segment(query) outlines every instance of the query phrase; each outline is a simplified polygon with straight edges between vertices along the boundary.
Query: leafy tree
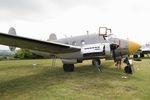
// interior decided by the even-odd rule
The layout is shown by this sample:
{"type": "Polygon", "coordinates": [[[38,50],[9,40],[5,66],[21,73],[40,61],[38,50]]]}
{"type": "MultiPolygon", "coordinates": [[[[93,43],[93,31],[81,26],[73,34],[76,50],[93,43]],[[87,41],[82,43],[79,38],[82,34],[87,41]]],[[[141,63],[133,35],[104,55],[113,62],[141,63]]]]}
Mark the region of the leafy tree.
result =
{"type": "Polygon", "coordinates": [[[41,56],[33,53],[29,50],[27,49],[20,49],[18,50],[17,50],[14,56],[14,58],[23,59],[40,59],[45,58],[41,56]]]}

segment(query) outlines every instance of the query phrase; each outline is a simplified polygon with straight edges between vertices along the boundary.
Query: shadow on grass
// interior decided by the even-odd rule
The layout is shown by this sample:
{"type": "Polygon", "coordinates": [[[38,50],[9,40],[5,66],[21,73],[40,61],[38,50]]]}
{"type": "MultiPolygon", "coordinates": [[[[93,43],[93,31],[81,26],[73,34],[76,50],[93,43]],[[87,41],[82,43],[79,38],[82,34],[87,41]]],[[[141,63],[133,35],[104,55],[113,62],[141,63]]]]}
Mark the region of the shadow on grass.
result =
{"type": "Polygon", "coordinates": [[[150,56],[148,57],[144,57],[140,59],[149,59],[150,61],[150,56]]]}
{"type": "Polygon", "coordinates": [[[102,72],[98,71],[96,67],[90,64],[84,65],[85,64],[80,64],[76,66],[75,71],[78,75],[82,74],[87,76],[85,77],[91,77],[91,79],[97,77],[102,78],[106,79],[104,78],[108,78],[109,81],[109,79],[112,80],[110,79],[114,80],[119,79],[117,78],[121,76],[125,74],[124,73],[123,69],[119,70],[113,66],[114,64],[114,62],[104,62],[106,61],[102,62],[101,69],[102,72]]]}

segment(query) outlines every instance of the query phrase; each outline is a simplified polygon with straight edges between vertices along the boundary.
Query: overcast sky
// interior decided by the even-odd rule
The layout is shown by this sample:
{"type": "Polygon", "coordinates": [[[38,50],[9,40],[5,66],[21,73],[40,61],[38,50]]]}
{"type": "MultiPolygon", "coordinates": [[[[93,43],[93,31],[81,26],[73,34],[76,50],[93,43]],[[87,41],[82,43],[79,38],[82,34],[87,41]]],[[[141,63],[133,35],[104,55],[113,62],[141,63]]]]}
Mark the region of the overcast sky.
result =
{"type": "Polygon", "coordinates": [[[18,35],[45,40],[48,38],[49,34],[54,33],[60,38],[62,38],[66,36],[70,37],[71,35],[73,36],[86,34],[87,29],[91,34],[94,33],[98,33],[98,27],[103,26],[105,26],[112,29],[112,32],[118,36],[126,39],[127,38],[138,42],[145,43],[149,41],[150,35],[150,5],[150,1],[148,0],[0,0],[0,31],[3,32],[8,32],[9,27],[15,27],[18,35]]]}

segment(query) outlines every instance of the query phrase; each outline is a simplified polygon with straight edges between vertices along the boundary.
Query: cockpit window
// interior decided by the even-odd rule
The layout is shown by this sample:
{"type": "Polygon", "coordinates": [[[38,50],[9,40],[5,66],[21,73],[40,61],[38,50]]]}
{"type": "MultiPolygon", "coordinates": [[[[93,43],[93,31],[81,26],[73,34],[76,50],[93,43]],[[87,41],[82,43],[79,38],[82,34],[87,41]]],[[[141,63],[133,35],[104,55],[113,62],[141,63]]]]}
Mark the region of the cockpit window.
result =
{"type": "Polygon", "coordinates": [[[109,33],[108,38],[116,38],[116,35],[112,34],[110,34],[109,33]]]}
{"type": "Polygon", "coordinates": [[[106,40],[108,40],[114,43],[116,42],[116,37],[117,39],[116,35],[112,34],[108,34],[108,37],[107,35],[106,40]]]}

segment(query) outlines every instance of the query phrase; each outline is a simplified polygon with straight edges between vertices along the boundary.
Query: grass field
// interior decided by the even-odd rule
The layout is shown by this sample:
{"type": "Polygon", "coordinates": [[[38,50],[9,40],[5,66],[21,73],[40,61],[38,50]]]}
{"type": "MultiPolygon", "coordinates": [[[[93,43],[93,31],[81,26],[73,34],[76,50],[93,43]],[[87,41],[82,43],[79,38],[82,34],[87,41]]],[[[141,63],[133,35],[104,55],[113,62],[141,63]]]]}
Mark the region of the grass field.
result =
{"type": "Polygon", "coordinates": [[[55,67],[51,67],[51,60],[26,60],[4,61],[0,61],[0,100],[149,100],[150,96],[150,59],[145,59],[138,62],[134,62],[135,70],[136,72],[132,75],[127,75],[123,73],[123,70],[119,70],[114,67],[113,61],[106,61],[102,60],[102,72],[98,72],[95,67],[91,66],[91,61],[86,61],[81,64],[77,64],[74,72],[69,73],[63,72],[62,67],[62,63],[58,59],[55,67]],[[128,78],[123,80],[122,76],[126,76],[128,78]],[[36,67],[33,67],[32,64],[37,64],[36,67]]]}

